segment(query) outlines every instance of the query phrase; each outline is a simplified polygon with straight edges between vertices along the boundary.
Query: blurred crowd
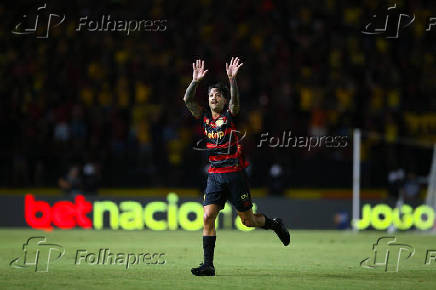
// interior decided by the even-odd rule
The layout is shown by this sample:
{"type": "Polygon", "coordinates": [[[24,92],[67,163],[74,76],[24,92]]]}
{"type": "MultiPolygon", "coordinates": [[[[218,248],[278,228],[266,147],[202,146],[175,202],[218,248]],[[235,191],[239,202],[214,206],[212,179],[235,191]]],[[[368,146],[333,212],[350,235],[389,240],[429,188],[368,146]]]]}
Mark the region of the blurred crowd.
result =
{"type": "Polygon", "coordinates": [[[290,187],[347,187],[351,186],[352,150],[352,128],[363,129],[363,186],[375,187],[388,185],[388,172],[400,167],[413,174],[424,175],[429,169],[432,151],[419,143],[409,144],[403,140],[420,140],[429,143],[436,141],[435,120],[436,104],[435,91],[436,59],[434,54],[436,30],[425,32],[429,17],[436,15],[432,1],[396,1],[398,7],[416,16],[415,22],[401,33],[398,39],[389,39],[382,35],[366,35],[361,32],[376,12],[383,14],[391,3],[367,0],[359,2],[333,0],[313,1],[210,1],[150,1],[134,2],[119,0],[115,1],[76,2],[48,1],[45,13],[66,14],[65,22],[51,29],[47,40],[31,35],[14,35],[11,31],[24,14],[36,14],[37,5],[19,1],[0,4],[0,69],[2,77],[0,81],[0,186],[49,186],[58,185],[67,190],[72,186],[83,188],[83,184],[68,183],[67,176],[77,174],[84,178],[92,172],[91,192],[99,186],[110,187],[168,186],[201,187],[205,177],[206,155],[191,148],[201,137],[200,123],[191,117],[182,100],[183,95],[192,77],[192,60],[203,58],[209,73],[197,91],[198,101],[207,107],[207,85],[218,80],[226,81],[225,64],[232,56],[239,56],[244,64],[237,79],[241,98],[240,131],[248,133],[243,143],[250,163],[249,172],[253,186],[270,186],[276,191],[290,187]],[[135,32],[128,35],[122,32],[76,31],[79,19],[84,15],[97,18],[104,14],[116,19],[149,19],[166,20],[166,30],[155,32],[135,32]],[[349,136],[350,143],[344,149],[318,148],[310,151],[296,148],[257,148],[261,134],[267,132],[272,136],[279,136],[285,130],[291,131],[293,136],[349,136]],[[427,129],[411,131],[409,123],[424,115],[429,119],[427,129]]]}

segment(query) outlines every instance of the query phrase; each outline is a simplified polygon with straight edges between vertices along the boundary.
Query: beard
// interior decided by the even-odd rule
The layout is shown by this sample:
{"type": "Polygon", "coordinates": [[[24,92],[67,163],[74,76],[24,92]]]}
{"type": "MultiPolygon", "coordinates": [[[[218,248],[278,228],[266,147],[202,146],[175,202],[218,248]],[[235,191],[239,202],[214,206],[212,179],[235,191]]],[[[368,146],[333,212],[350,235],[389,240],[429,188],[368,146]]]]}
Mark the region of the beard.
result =
{"type": "Polygon", "coordinates": [[[225,105],[216,103],[214,104],[209,104],[211,110],[218,112],[221,112],[223,110],[224,106],[225,105]]]}

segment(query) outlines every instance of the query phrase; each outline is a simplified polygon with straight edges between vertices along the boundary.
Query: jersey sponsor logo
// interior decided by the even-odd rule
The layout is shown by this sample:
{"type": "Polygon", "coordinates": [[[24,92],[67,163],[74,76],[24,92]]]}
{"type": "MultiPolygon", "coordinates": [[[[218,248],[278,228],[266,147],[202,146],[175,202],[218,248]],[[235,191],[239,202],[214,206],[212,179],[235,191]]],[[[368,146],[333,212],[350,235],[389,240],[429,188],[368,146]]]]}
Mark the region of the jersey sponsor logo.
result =
{"type": "Polygon", "coordinates": [[[220,139],[224,137],[225,133],[222,131],[218,131],[216,132],[211,132],[207,133],[207,137],[210,139],[220,139]]]}

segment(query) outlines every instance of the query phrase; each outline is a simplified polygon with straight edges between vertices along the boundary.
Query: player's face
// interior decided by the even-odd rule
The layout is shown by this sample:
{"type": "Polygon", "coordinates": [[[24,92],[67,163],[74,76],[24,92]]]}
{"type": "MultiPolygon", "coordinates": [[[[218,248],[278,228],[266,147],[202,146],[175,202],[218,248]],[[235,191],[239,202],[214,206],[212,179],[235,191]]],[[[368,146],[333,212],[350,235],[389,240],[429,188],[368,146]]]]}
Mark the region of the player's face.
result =
{"type": "Polygon", "coordinates": [[[212,88],[209,93],[209,105],[211,109],[212,110],[216,112],[222,112],[227,101],[225,97],[222,94],[217,88],[212,88]]]}

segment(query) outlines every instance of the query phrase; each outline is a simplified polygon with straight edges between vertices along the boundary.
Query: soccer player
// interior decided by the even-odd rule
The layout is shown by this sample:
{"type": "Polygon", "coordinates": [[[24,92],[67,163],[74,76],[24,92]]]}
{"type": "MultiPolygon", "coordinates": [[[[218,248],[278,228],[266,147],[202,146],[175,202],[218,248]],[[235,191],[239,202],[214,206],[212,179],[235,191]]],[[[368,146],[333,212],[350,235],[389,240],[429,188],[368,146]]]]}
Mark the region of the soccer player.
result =
{"type": "Polygon", "coordinates": [[[230,85],[230,96],[226,85],[219,83],[210,86],[208,90],[209,110],[201,107],[194,99],[197,86],[207,73],[205,69],[203,60],[197,60],[193,64],[193,79],[187,89],[183,99],[187,107],[194,117],[202,121],[202,128],[206,137],[206,147],[208,151],[210,166],[204,198],[204,220],[203,239],[204,261],[199,267],[191,269],[192,274],[199,276],[215,276],[215,271],[213,260],[216,237],[215,220],[220,210],[224,208],[225,203],[228,199],[236,209],[243,224],[248,227],[257,227],[273,230],[286,247],[290,242],[290,234],[280,218],[269,219],[265,214],[253,214],[251,198],[246,175],[244,170],[247,166],[247,162],[243,159],[242,148],[238,143],[239,139],[236,133],[235,119],[239,112],[239,94],[236,79],[239,69],[243,64],[238,57],[232,58],[230,64],[226,64],[226,70],[230,85]]]}

